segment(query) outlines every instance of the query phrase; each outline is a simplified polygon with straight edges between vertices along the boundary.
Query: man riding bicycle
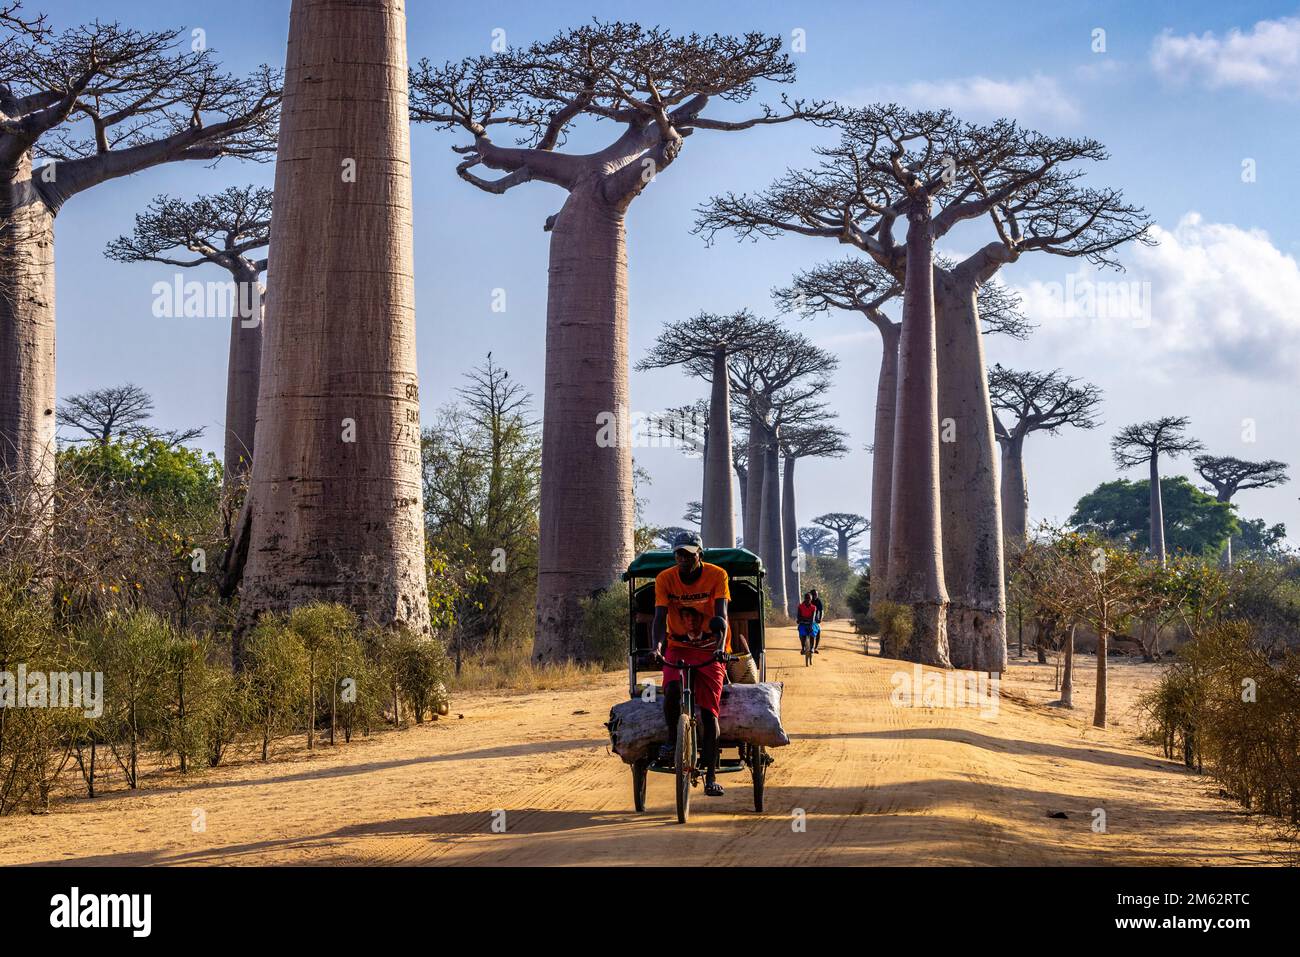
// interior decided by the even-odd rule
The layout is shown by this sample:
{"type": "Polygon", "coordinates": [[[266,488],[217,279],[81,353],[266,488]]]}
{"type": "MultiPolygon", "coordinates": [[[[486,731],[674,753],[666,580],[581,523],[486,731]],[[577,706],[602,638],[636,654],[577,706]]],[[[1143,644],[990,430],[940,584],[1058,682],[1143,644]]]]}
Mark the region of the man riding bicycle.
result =
{"type": "Polygon", "coordinates": [[[824,612],[824,603],[818,594],[817,589],[811,589],[809,593],[812,603],[816,609],[816,614],[814,620],[814,624],[816,625],[814,637],[814,653],[819,653],[819,649],[821,634],[821,630],[820,626],[823,620],[824,612]]]}
{"type": "Polygon", "coordinates": [[[801,647],[801,653],[806,654],[810,648],[816,653],[820,637],[820,627],[818,623],[818,610],[812,599],[812,592],[804,594],[803,599],[797,608],[797,613],[796,617],[801,647]]]}
{"type": "Polygon", "coordinates": [[[702,750],[706,768],[705,795],[720,796],[725,792],[716,779],[719,731],[718,716],[724,677],[724,664],[716,657],[727,650],[727,608],[730,597],[728,575],[722,567],[701,560],[702,544],[699,534],[684,531],[674,539],[673,548],[676,564],[660,573],[655,582],[655,615],[652,627],[652,647],[663,662],[664,713],[671,739],[676,733],[681,707],[682,670],[672,664],[696,666],[692,680],[695,699],[700,709],[702,750]]]}

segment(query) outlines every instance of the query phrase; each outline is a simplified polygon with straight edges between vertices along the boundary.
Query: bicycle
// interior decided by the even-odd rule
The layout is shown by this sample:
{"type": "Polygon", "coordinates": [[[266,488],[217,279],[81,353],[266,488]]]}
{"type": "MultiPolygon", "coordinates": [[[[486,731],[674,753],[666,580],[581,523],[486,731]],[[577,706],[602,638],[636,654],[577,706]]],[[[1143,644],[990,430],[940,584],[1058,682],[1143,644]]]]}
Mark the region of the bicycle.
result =
{"type": "Polygon", "coordinates": [[[694,672],[708,665],[719,662],[725,664],[738,660],[738,656],[718,651],[707,661],[692,665],[684,662],[671,662],[664,660],[664,664],[681,671],[680,712],[674,742],[673,772],[675,776],[676,806],[678,823],[686,823],[689,817],[691,788],[698,784],[703,762],[699,750],[692,678],[694,672]]]}

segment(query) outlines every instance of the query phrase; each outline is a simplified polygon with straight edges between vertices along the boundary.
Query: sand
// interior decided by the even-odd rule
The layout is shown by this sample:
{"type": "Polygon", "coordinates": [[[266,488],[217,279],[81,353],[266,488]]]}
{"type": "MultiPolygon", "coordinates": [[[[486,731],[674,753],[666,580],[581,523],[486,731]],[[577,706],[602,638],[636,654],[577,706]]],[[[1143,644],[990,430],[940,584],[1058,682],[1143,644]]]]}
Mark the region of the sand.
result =
{"type": "Polygon", "coordinates": [[[651,775],[646,813],[633,812],[630,770],[608,750],[603,725],[610,706],[626,694],[626,674],[606,674],[577,689],[457,697],[449,719],[308,752],[295,741],[270,765],[249,761],[183,778],[173,771],[151,774],[140,791],[61,800],[50,814],[0,818],[0,864],[457,864],[547,865],[665,863],[687,858],[700,864],[1007,865],[1277,865],[1286,849],[1266,822],[1221,796],[1211,780],[1189,773],[1137,739],[1136,697],[1157,678],[1159,666],[1117,661],[1111,667],[1111,728],[1091,728],[1094,657],[1080,656],[1073,712],[1052,707],[1052,666],[1014,658],[994,716],[973,708],[897,707],[891,703],[891,676],[912,666],[865,654],[845,622],[831,622],[813,668],[804,668],[792,629],[772,629],[769,679],[785,681],[785,719],[793,743],[773,753],[764,814],[754,813],[748,773],[725,776],[726,796],[706,799],[697,788],[688,824],[676,824],[671,776],[651,775]]]}

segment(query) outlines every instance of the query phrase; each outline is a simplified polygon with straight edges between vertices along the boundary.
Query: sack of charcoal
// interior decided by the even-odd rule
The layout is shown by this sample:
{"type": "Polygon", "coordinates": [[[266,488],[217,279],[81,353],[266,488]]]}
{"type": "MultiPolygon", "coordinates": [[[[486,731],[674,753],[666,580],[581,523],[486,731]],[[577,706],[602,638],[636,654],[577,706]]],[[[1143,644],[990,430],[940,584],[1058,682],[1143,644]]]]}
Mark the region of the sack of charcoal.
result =
{"type": "MultiPolygon", "coordinates": [[[[783,685],[780,681],[754,684],[730,684],[723,688],[719,718],[721,740],[773,747],[786,746],[790,742],[781,722],[781,701],[783,685]]],[[[639,696],[619,703],[612,708],[607,725],[612,749],[628,765],[653,756],[659,746],[670,740],[664,716],[661,697],[657,695],[651,701],[639,696]]]]}

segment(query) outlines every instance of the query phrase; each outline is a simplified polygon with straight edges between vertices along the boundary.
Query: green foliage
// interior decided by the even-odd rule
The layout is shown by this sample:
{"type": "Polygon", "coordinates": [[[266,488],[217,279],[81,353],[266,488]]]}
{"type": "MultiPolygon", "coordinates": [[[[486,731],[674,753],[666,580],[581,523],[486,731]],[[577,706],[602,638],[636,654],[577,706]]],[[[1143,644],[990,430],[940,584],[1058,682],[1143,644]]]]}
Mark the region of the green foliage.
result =
{"type": "Polygon", "coordinates": [[[879,632],[882,657],[904,659],[912,638],[914,627],[914,613],[910,606],[890,601],[878,601],[875,605],[874,616],[879,632]]]}
{"type": "MultiPolygon", "coordinates": [[[[1238,533],[1239,529],[1233,508],[1197,488],[1182,476],[1161,478],[1161,493],[1167,549],[1204,557],[1218,557],[1230,535],[1238,533]]],[[[1096,531],[1108,539],[1134,548],[1149,545],[1150,485],[1149,480],[1133,481],[1122,479],[1102,484],[1080,499],[1068,521],[1069,526],[1082,531],[1096,531]]]]}
{"type": "Polygon", "coordinates": [[[531,397],[489,358],[466,376],[468,384],[459,391],[459,401],[440,409],[434,424],[422,436],[423,479],[427,537],[430,551],[430,599],[437,629],[449,635],[457,654],[531,637],[536,590],[540,464],[540,435],[531,415],[531,397]]]}
{"type": "Polygon", "coordinates": [[[417,723],[422,723],[427,715],[446,714],[449,709],[448,683],[451,675],[451,664],[441,642],[414,633],[405,628],[392,629],[389,639],[391,659],[398,691],[410,708],[417,723]]]}
{"type": "Polygon", "coordinates": [[[627,664],[629,617],[627,587],[617,580],[605,589],[582,602],[582,624],[581,629],[583,645],[591,659],[608,671],[627,664]]]}
{"type": "Polygon", "coordinates": [[[858,575],[851,591],[847,594],[845,599],[853,624],[855,632],[865,638],[876,626],[875,620],[872,614],[871,597],[871,581],[869,568],[858,575]]]}
{"type": "Polygon", "coordinates": [[[155,437],[65,447],[58,452],[59,470],[75,473],[109,491],[134,495],[181,510],[204,506],[214,507],[219,496],[223,470],[216,456],[193,449],[173,446],[155,437]]]}
{"type": "Polygon", "coordinates": [[[301,715],[310,690],[307,653],[298,635],[289,625],[287,615],[269,614],[261,618],[248,635],[244,647],[248,703],[253,726],[261,735],[263,761],[269,760],[270,745],[276,738],[292,732],[297,726],[294,715],[301,715]]]}

